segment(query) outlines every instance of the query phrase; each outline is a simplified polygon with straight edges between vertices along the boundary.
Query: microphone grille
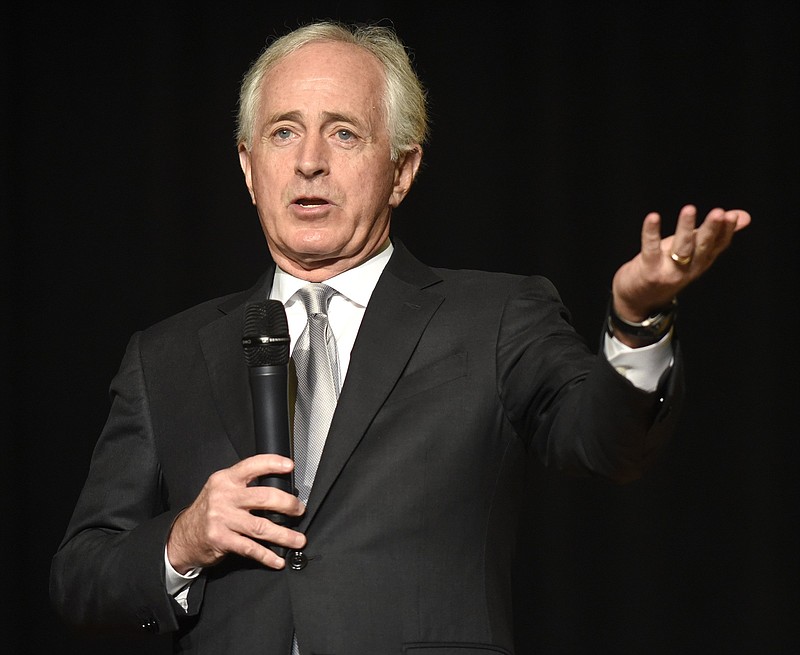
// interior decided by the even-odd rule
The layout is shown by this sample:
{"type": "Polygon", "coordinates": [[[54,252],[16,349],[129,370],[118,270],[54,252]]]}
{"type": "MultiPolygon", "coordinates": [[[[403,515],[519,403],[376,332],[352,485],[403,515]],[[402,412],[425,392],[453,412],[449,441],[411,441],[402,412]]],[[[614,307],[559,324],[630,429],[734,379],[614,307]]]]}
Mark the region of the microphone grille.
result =
{"type": "Polygon", "coordinates": [[[286,314],[283,304],[277,300],[267,300],[248,303],[245,310],[244,325],[244,335],[242,340],[247,367],[261,366],[284,365],[288,364],[290,339],[286,314]]]}

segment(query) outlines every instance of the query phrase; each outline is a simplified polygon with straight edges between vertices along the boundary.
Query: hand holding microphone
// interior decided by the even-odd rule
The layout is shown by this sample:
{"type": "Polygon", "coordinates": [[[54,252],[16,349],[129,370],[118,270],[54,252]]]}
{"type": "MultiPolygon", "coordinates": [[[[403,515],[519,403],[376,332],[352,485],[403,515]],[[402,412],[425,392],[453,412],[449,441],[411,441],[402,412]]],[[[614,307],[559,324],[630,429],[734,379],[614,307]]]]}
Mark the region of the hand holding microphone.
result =
{"type": "Polygon", "coordinates": [[[292,451],[289,424],[287,383],[290,339],[285,311],[280,301],[265,301],[248,305],[245,313],[243,347],[249,374],[252,397],[256,455],[211,475],[195,501],[176,518],[166,550],[171,563],[181,574],[193,568],[212,566],[232,552],[254,559],[271,568],[282,568],[285,564],[283,557],[286,548],[303,548],[306,536],[290,528],[290,517],[301,516],[305,508],[296,497],[291,463],[292,451]],[[289,494],[275,495],[266,488],[276,488],[289,494]],[[272,510],[251,510],[253,506],[269,506],[272,510]],[[248,487],[248,494],[242,495],[243,487],[248,487]],[[257,486],[249,487],[255,479],[257,486]]]}

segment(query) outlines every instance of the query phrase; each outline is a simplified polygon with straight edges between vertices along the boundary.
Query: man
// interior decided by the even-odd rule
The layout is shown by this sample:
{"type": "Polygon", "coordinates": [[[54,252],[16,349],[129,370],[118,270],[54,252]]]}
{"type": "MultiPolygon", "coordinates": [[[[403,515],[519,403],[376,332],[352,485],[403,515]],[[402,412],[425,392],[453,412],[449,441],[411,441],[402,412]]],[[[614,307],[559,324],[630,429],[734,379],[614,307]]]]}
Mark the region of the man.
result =
{"type": "Polygon", "coordinates": [[[662,239],[657,214],[644,218],[641,253],[618,269],[613,281],[609,330],[599,355],[592,355],[570,326],[554,288],[542,278],[430,269],[390,237],[391,213],[407,195],[419,168],[427,129],[424,95],[401,43],[384,27],[349,28],[324,22],[303,27],[273,43],[255,63],[242,84],[238,135],[241,166],[275,264],[252,289],[197,306],[133,336],[112,389],[113,405],[65,539],[53,561],[50,593],[57,608],[70,623],[174,634],[176,652],[197,653],[466,655],[512,653],[510,569],[527,450],[566,473],[600,475],[620,482],[635,479],[650,464],[674,426],[682,365],[671,331],[677,293],[706,270],[750,219],[746,211],[714,209],[697,228],[695,208],[681,210],[675,235],[662,239]],[[327,436],[318,467],[297,459],[300,496],[252,484],[259,476],[288,473],[295,463],[275,454],[255,454],[253,415],[241,338],[246,304],[269,297],[285,304],[292,344],[302,340],[308,316],[300,298],[308,283],[324,283],[336,293],[309,320],[328,315],[334,343],[333,385],[341,388],[332,418],[314,414],[327,436]],[[252,510],[266,510],[297,518],[292,523],[274,522],[252,510]]]}

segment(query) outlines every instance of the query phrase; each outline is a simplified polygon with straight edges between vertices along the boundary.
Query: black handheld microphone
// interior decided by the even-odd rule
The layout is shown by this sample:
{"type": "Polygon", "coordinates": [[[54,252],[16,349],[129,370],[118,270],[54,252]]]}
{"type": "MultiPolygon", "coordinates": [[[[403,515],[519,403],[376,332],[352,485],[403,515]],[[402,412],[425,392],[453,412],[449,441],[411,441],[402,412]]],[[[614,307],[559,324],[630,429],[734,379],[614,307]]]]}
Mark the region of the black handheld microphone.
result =
{"type": "MultiPolygon", "coordinates": [[[[290,337],[284,305],[278,299],[248,303],[245,311],[243,345],[246,362],[249,369],[249,377],[253,409],[256,454],[273,453],[292,458],[292,444],[289,427],[288,386],[288,370],[290,337]]],[[[290,474],[270,474],[258,478],[258,485],[278,488],[294,494],[294,475],[290,474]]],[[[286,516],[271,513],[266,517],[276,522],[286,523],[286,516]]]]}

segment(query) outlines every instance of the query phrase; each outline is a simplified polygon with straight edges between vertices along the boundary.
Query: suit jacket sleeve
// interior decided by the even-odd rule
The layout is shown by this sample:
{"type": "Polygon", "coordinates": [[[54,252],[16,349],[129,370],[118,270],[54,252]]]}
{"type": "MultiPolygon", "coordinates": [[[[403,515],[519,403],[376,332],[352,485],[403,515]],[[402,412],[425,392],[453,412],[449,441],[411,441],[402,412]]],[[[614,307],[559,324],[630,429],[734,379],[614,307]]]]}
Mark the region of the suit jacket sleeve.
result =
{"type": "Polygon", "coordinates": [[[509,420],[527,443],[532,446],[545,465],[572,475],[592,475],[623,483],[639,478],[652,464],[674,428],[683,394],[682,357],[676,340],[674,364],[664,375],[657,390],[651,394],[637,388],[614,369],[600,350],[598,355],[592,355],[570,325],[568,313],[551,283],[545,279],[534,277],[523,281],[519,292],[510,296],[504,310],[498,340],[498,386],[509,420]]]}
{"type": "Polygon", "coordinates": [[[176,612],[183,612],[165,592],[163,554],[168,534],[177,511],[166,511],[162,500],[161,479],[139,350],[139,334],[131,339],[119,370],[111,385],[112,408],[107,422],[93,454],[90,471],[65,536],[51,564],[51,600],[67,622],[82,626],[138,630],[158,626],[161,631],[177,628],[176,612]]]}

